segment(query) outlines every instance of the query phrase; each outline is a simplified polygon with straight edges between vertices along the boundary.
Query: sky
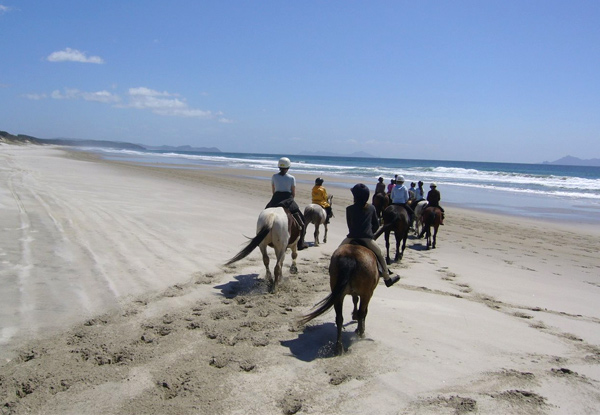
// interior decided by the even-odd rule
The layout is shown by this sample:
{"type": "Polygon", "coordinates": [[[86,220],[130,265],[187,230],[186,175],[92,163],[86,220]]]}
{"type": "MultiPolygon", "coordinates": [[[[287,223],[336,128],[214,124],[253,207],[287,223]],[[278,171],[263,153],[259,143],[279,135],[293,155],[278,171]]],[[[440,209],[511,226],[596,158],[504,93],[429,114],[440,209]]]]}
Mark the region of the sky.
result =
{"type": "Polygon", "coordinates": [[[528,0],[378,1],[272,0],[258,1],[144,0],[64,1],[0,0],[0,130],[43,138],[70,138],[122,141],[150,145],[218,147],[221,151],[291,155],[307,152],[331,152],[344,155],[362,151],[378,157],[421,159],[536,163],[570,155],[584,159],[600,158],[600,1],[528,0]]]}

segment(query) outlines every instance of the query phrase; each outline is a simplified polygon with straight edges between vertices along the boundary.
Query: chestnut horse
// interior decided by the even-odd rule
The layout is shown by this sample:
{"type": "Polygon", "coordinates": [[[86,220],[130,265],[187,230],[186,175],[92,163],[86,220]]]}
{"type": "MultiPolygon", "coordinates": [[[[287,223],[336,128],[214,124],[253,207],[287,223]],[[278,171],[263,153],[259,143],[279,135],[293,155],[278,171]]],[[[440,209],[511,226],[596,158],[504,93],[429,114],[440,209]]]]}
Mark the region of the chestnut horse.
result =
{"type": "Polygon", "coordinates": [[[287,248],[291,248],[292,252],[292,264],[289,272],[293,274],[297,273],[296,259],[297,257],[297,245],[300,235],[300,227],[287,209],[281,207],[265,208],[260,214],[257,223],[257,228],[256,235],[241,251],[228,261],[225,265],[230,265],[246,257],[258,246],[262,254],[263,260],[266,270],[266,274],[265,278],[269,285],[269,292],[275,293],[282,274],[282,268],[287,248]],[[269,267],[269,257],[267,251],[267,246],[274,248],[276,257],[276,263],[272,277],[269,267]]]}
{"type": "Polygon", "coordinates": [[[424,210],[421,216],[421,220],[423,224],[423,229],[419,237],[423,237],[424,233],[426,236],[427,244],[427,248],[436,248],[436,239],[442,216],[442,212],[440,208],[432,206],[427,206],[424,210]],[[432,225],[434,229],[432,239],[431,230],[432,225]]]}
{"type": "Polygon", "coordinates": [[[376,256],[371,250],[361,245],[359,241],[355,241],[350,244],[341,245],[333,253],[330,262],[329,269],[331,294],[316,305],[316,309],[301,319],[299,324],[304,324],[328,311],[333,306],[336,314],[337,336],[335,354],[340,355],[344,353],[344,349],[342,341],[343,317],[342,313],[344,297],[348,294],[352,296],[354,307],[351,318],[359,323],[356,332],[360,338],[364,338],[365,326],[365,320],[367,315],[369,302],[378,283],[379,278],[378,263],[376,256]],[[360,306],[358,304],[360,298],[360,306]]]}
{"type": "Polygon", "coordinates": [[[389,196],[389,195],[382,193],[378,193],[373,196],[372,201],[373,206],[376,208],[377,215],[381,222],[382,216],[382,212],[389,206],[391,202],[389,196]]]}
{"type": "Polygon", "coordinates": [[[402,259],[406,244],[409,228],[409,217],[405,208],[400,205],[389,205],[383,212],[383,221],[384,225],[378,229],[373,238],[376,239],[383,233],[385,233],[386,255],[386,261],[388,265],[392,263],[389,255],[390,237],[390,233],[393,231],[395,235],[396,243],[396,252],[394,261],[398,261],[402,259]],[[402,247],[400,251],[400,243],[402,240],[402,247]]]}

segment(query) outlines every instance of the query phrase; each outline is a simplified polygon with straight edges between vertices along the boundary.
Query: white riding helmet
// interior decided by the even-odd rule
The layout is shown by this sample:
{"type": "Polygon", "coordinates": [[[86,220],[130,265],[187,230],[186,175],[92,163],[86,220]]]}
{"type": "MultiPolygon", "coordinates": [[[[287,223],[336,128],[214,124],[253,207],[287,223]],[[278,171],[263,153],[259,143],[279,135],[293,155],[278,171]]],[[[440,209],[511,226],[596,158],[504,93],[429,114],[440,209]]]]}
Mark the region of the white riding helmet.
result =
{"type": "Polygon", "coordinates": [[[290,168],[291,164],[291,163],[290,159],[286,157],[283,157],[279,159],[278,166],[280,168],[290,168]]]}
{"type": "Polygon", "coordinates": [[[405,180],[403,176],[402,175],[398,175],[396,179],[397,182],[404,182],[405,180]]]}

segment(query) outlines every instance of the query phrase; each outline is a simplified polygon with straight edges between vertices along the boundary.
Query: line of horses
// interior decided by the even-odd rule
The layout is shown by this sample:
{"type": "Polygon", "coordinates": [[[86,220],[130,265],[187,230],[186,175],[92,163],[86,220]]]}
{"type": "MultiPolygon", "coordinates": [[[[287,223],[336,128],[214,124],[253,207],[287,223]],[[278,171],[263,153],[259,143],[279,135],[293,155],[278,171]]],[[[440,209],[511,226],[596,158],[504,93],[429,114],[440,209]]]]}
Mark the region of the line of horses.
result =
{"type": "MultiPolygon", "coordinates": [[[[329,268],[331,294],[316,305],[314,310],[299,320],[299,324],[304,324],[334,308],[336,315],[337,337],[335,351],[337,356],[343,354],[342,334],[343,324],[342,308],[345,295],[352,295],[354,307],[351,317],[359,323],[356,332],[359,337],[364,337],[366,316],[368,311],[368,305],[379,280],[378,262],[374,253],[356,240],[352,243],[339,246],[332,255],[329,268]]],[[[249,241],[245,247],[224,265],[230,265],[248,256],[255,248],[259,247],[266,270],[266,278],[270,293],[275,293],[282,276],[282,270],[285,254],[288,248],[292,251],[291,275],[297,273],[297,243],[300,237],[301,227],[287,210],[281,207],[264,209],[260,214],[257,223],[256,236],[249,241]],[[274,248],[276,259],[273,275],[269,268],[268,246],[274,248]]],[[[410,227],[408,212],[401,206],[388,204],[390,198],[376,201],[374,196],[373,202],[382,221],[382,225],[375,235],[375,239],[385,233],[386,259],[388,265],[392,263],[389,253],[390,235],[393,231],[396,239],[396,251],[394,262],[402,259],[410,227]]],[[[415,208],[415,227],[421,227],[420,237],[426,235],[428,249],[436,247],[436,238],[442,212],[438,207],[426,207],[426,201],[421,201],[415,208]]],[[[320,205],[310,204],[304,209],[305,227],[312,223],[315,227],[314,236],[315,246],[319,245],[320,225],[324,226],[323,242],[327,243],[327,213],[320,205]]],[[[331,205],[332,196],[328,199],[331,205]]]]}

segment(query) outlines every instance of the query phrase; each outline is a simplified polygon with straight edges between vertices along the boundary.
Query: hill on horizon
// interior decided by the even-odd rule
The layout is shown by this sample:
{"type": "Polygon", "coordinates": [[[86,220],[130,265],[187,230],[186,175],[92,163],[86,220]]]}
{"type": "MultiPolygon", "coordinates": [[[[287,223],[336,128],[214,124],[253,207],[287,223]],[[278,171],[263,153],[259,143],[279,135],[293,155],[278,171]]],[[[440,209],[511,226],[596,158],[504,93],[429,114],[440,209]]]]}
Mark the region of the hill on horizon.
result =
{"type": "Polygon", "coordinates": [[[600,159],[596,158],[588,159],[582,159],[572,156],[568,155],[555,161],[549,162],[545,160],[542,164],[558,165],[571,166],[583,166],[600,167],[600,159]]]}

